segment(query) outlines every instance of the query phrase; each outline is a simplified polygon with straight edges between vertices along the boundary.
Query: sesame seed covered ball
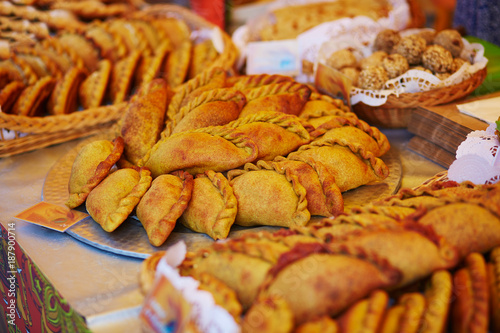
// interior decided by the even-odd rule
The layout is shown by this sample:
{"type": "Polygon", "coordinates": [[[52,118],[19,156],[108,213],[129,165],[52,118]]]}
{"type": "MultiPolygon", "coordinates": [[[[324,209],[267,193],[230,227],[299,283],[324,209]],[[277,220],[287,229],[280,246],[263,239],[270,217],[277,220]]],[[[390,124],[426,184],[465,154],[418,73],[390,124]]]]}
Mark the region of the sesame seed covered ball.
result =
{"type": "Polygon", "coordinates": [[[435,73],[443,73],[448,72],[451,70],[453,62],[453,58],[450,52],[439,45],[432,45],[427,47],[422,57],[422,62],[424,67],[430,70],[435,73]]]}
{"type": "Polygon", "coordinates": [[[360,71],[358,79],[358,85],[361,89],[378,90],[383,88],[385,83],[388,79],[387,73],[385,69],[381,66],[372,66],[367,68],[360,71]]]}
{"type": "Polygon", "coordinates": [[[398,44],[394,48],[393,52],[401,55],[406,58],[409,64],[419,64],[421,61],[423,52],[424,52],[427,45],[425,39],[417,35],[410,35],[402,38],[398,44]]]}
{"type": "Polygon", "coordinates": [[[382,61],[382,65],[386,71],[389,78],[390,79],[397,77],[401,75],[406,72],[409,68],[409,64],[405,57],[399,54],[391,54],[382,61]]]}
{"type": "Polygon", "coordinates": [[[326,64],[330,66],[335,69],[339,70],[345,67],[352,67],[356,66],[357,62],[357,60],[355,56],[350,49],[342,49],[332,53],[328,59],[326,60],[326,64]]]}
{"type": "Polygon", "coordinates": [[[441,46],[450,51],[453,57],[459,57],[464,47],[462,38],[459,32],[455,30],[451,29],[447,29],[441,31],[437,33],[434,39],[434,43],[441,46]]]}
{"type": "Polygon", "coordinates": [[[383,51],[387,53],[391,53],[394,46],[400,41],[401,37],[397,31],[390,29],[385,29],[378,33],[375,39],[373,47],[374,51],[383,51]]]}
{"type": "Polygon", "coordinates": [[[384,58],[388,56],[387,52],[381,51],[376,51],[369,56],[360,60],[360,69],[364,69],[370,66],[377,66],[381,65],[384,58]]]}

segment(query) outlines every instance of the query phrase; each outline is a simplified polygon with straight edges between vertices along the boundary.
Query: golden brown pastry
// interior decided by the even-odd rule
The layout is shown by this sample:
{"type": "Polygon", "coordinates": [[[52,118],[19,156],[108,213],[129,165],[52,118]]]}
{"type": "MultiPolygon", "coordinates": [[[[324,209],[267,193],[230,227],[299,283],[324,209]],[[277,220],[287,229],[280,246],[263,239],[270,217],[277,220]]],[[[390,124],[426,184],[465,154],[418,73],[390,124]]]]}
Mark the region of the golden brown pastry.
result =
{"type": "Polygon", "coordinates": [[[231,227],[234,223],[237,211],[237,201],[229,182],[223,174],[209,170],[202,174],[198,174],[194,180],[192,196],[190,201],[180,220],[184,225],[193,231],[206,234],[215,240],[227,238],[231,227]]]}
{"type": "Polygon", "coordinates": [[[307,163],[302,161],[295,161],[280,157],[272,162],[258,161],[257,166],[264,169],[275,169],[280,171],[289,170],[292,174],[296,176],[300,184],[305,188],[306,192],[307,208],[311,215],[324,216],[336,216],[343,212],[344,207],[342,194],[335,181],[335,179],[321,163],[313,160],[308,160],[307,163]]]}
{"type": "Polygon", "coordinates": [[[295,322],[299,324],[305,322],[314,316],[335,315],[373,290],[389,286],[399,281],[399,272],[390,266],[367,254],[363,254],[363,259],[345,250],[341,253],[331,252],[320,244],[299,244],[280,258],[279,264],[268,271],[266,279],[261,286],[258,297],[280,296],[288,303],[294,315],[295,322]],[[307,275],[302,272],[309,272],[307,275]],[[370,279],[365,278],[370,275],[370,279]]]}
{"type": "Polygon", "coordinates": [[[9,113],[11,112],[12,107],[23,90],[24,90],[25,86],[21,81],[12,81],[4,86],[0,91],[0,104],[2,107],[2,112],[9,113]]]}
{"type": "Polygon", "coordinates": [[[86,199],[91,190],[101,182],[108,174],[111,169],[119,159],[123,151],[123,138],[118,137],[111,142],[107,140],[97,140],[84,145],[79,151],[73,163],[69,182],[68,186],[69,196],[68,200],[65,204],[70,208],[74,208],[82,204],[86,199]]]}
{"type": "Polygon", "coordinates": [[[170,174],[162,175],[154,179],[151,186],[141,199],[136,209],[136,214],[147,233],[150,243],[155,246],[161,246],[166,240],[174,228],[177,220],[183,213],[187,207],[192,195],[193,185],[193,176],[186,172],[180,171],[170,174]]]}
{"type": "Polygon", "coordinates": [[[242,332],[269,332],[284,333],[291,332],[294,326],[293,315],[287,303],[279,297],[271,297],[257,300],[252,307],[248,310],[243,319],[241,326],[242,332]]]}
{"type": "Polygon", "coordinates": [[[291,81],[292,82],[283,82],[270,84],[242,90],[247,99],[247,103],[241,112],[239,117],[245,117],[253,113],[261,111],[275,111],[289,114],[298,115],[307,101],[311,93],[310,88],[306,85],[291,81]]]}
{"type": "Polygon", "coordinates": [[[141,163],[150,169],[154,177],[177,170],[184,170],[192,174],[201,173],[208,170],[212,170],[218,172],[229,170],[243,165],[248,162],[255,160],[258,153],[257,146],[251,139],[235,129],[217,126],[203,128],[187,132],[181,132],[162,139],[155,145],[141,163]]]}
{"type": "Polygon", "coordinates": [[[285,156],[302,145],[309,143],[311,139],[310,133],[313,129],[311,125],[296,116],[278,112],[262,111],[251,114],[246,117],[238,119],[228,124],[227,127],[235,128],[251,138],[257,144],[258,150],[258,160],[272,160],[278,156],[285,156]]]}
{"type": "Polygon", "coordinates": [[[389,295],[384,290],[374,290],[367,298],[357,302],[341,315],[338,318],[338,325],[341,332],[378,332],[381,326],[389,301],[389,295]]]}
{"type": "Polygon", "coordinates": [[[193,78],[200,73],[210,66],[212,62],[216,60],[216,59],[219,54],[210,38],[205,40],[194,44],[192,48],[192,57],[188,73],[188,78],[193,78]]]}
{"type": "Polygon", "coordinates": [[[300,183],[297,177],[286,169],[266,169],[254,164],[249,163],[244,166],[244,170],[232,170],[228,172],[228,178],[232,187],[238,203],[238,208],[235,223],[244,226],[266,225],[286,227],[295,226],[302,226],[308,223],[310,219],[310,213],[307,208],[306,190],[300,183]],[[272,200],[263,200],[263,198],[272,198],[272,200]]]}
{"type": "Polygon", "coordinates": [[[81,84],[79,88],[79,94],[80,102],[85,109],[96,107],[102,105],[107,89],[110,78],[112,67],[111,61],[104,59],[97,64],[97,69],[85,78],[81,84]]]}
{"type": "Polygon", "coordinates": [[[486,266],[483,256],[477,253],[471,253],[465,259],[466,267],[458,270],[454,275],[454,294],[456,298],[453,303],[451,309],[451,319],[453,332],[484,332],[488,331],[488,298],[489,300],[486,266]]]}
{"type": "Polygon", "coordinates": [[[246,101],[245,96],[239,91],[229,88],[220,88],[202,92],[190,102],[181,108],[175,116],[173,124],[174,125],[172,134],[210,126],[224,125],[231,121],[235,120],[239,116],[240,112],[246,101]]]}
{"type": "Polygon", "coordinates": [[[488,273],[489,286],[490,302],[490,315],[491,329],[495,332],[500,330],[500,247],[497,247],[491,251],[490,256],[490,261],[487,265],[488,273]]]}
{"type": "Polygon", "coordinates": [[[385,154],[390,148],[390,144],[386,136],[375,127],[370,126],[364,121],[357,119],[341,117],[336,117],[318,126],[311,136],[320,140],[331,138],[338,139],[343,139],[351,143],[364,146],[366,150],[374,153],[377,158],[385,154]]]}
{"type": "Polygon", "coordinates": [[[41,115],[44,106],[48,98],[52,92],[54,86],[56,82],[55,79],[49,76],[47,76],[38,80],[33,84],[28,86],[21,92],[12,108],[11,113],[23,116],[36,116],[41,115]]]}
{"type": "Polygon", "coordinates": [[[322,316],[322,317],[308,321],[298,326],[294,331],[296,333],[335,333],[342,332],[340,328],[338,323],[329,316],[322,316]]]}
{"type": "Polygon", "coordinates": [[[157,142],[163,127],[165,113],[168,102],[168,87],[166,83],[163,79],[159,78],[154,80],[149,83],[142,86],[128,104],[121,121],[121,126],[120,135],[124,138],[125,148],[124,152],[125,156],[131,163],[136,165],[157,142]]]}
{"type": "Polygon", "coordinates": [[[411,332],[415,333],[419,331],[419,326],[425,307],[425,299],[423,295],[415,292],[416,293],[409,293],[405,294],[399,299],[397,304],[388,309],[383,323],[381,328],[381,332],[411,332]]]}
{"type": "Polygon", "coordinates": [[[57,82],[47,104],[47,108],[49,113],[54,115],[58,115],[71,113],[77,110],[78,102],[78,94],[79,88],[86,76],[85,71],[81,68],[77,67],[73,67],[60,79],[57,82]]]}
{"type": "Polygon", "coordinates": [[[427,287],[424,292],[426,300],[426,308],[421,323],[421,328],[426,332],[444,332],[447,326],[447,322],[449,315],[449,310],[452,299],[453,284],[450,272],[446,270],[437,270],[431,277],[427,287]]]}
{"type": "Polygon", "coordinates": [[[312,159],[322,163],[336,179],[336,182],[342,192],[367,184],[385,179],[388,175],[389,170],[383,161],[378,158],[371,152],[366,150],[365,147],[359,144],[352,144],[346,140],[340,139],[327,138],[322,140],[314,140],[308,145],[303,145],[295,152],[289,153],[288,158],[294,160],[301,160],[312,159]]]}
{"type": "Polygon", "coordinates": [[[89,193],[86,202],[86,207],[88,212],[91,216],[105,231],[109,232],[113,231],[124,222],[139,202],[150,186],[152,181],[149,170],[142,168],[135,169],[129,168],[120,169],[110,174],[89,193]]]}
{"type": "Polygon", "coordinates": [[[191,58],[192,43],[189,39],[185,39],[170,52],[164,64],[163,71],[163,76],[171,88],[175,88],[182,84],[187,77],[191,58]]]}

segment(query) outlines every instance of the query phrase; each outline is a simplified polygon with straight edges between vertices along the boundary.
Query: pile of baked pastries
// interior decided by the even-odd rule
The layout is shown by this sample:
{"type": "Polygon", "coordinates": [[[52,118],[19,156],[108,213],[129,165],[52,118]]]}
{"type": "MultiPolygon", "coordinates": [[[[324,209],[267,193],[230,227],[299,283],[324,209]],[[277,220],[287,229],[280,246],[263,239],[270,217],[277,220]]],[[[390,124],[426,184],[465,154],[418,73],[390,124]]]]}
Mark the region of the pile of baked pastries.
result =
{"type": "MultiPolygon", "coordinates": [[[[294,227],[274,232],[248,233],[194,252],[188,252],[178,269],[180,275],[193,277],[200,283],[198,289],[210,292],[217,304],[227,310],[241,326],[243,332],[500,332],[500,183],[492,185],[478,185],[448,181],[439,181],[416,190],[402,189],[396,195],[368,204],[353,208],[334,219],[326,218],[317,223],[304,227],[294,227]]],[[[158,252],[144,261],[141,273],[141,284],[145,293],[152,289],[156,265],[165,252],[158,252]]],[[[187,326],[197,327],[197,318],[187,318],[187,326]]]]}
{"type": "Polygon", "coordinates": [[[60,115],[110,104],[115,105],[127,100],[138,87],[158,77],[164,78],[172,90],[208,67],[219,55],[210,38],[192,38],[193,27],[180,17],[159,17],[153,12],[141,9],[142,2],[121,2],[107,3],[95,1],[49,1],[30,1],[26,4],[14,3],[4,1],[0,3],[0,35],[2,43],[0,49],[0,102],[2,112],[26,116],[60,115]]]}
{"type": "Polygon", "coordinates": [[[104,230],[112,232],[132,214],[141,221],[152,245],[159,246],[165,242],[178,221],[194,231],[207,234],[214,239],[226,239],[233,223],[243,226],[267,225],[285,227],[306,225],[313,215],[331,217],[344,211],[342,192],[385,179],[390,170],[380,157],[390,149],[388,139],[377,129],[360,120],[341,101],[319,93],[312,87],[296,82],[291,77],[276,75],[230,76],[223,70],[216,67],[186,82],[172,95],[165,80],[160,77],[142,86],[127,105],[113,141],[100,140],[89,143],[80,150],[74,162],[69,183],[68,207],[73,208],[85,203],[87,211],[104,230]]]}

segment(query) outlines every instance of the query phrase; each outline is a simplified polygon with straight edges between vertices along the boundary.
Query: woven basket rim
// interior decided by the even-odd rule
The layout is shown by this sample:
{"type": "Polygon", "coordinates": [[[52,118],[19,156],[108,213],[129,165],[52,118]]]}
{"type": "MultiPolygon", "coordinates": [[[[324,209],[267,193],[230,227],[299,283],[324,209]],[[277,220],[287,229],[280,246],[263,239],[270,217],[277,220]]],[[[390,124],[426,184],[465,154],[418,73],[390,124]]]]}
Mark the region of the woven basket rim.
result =
{"type": "Polygon", "coordinates": [[[443,104],[447,103],[465,96],[467,95],[477,88],[485,79],[487,72],[487,67],[477,71],[469,78],[457,84],[420,92],[412,93],[404,93],[397,95],[389,95],[386,102],[377,108],[412,108],[418,106],[429,106],[443,104]]]}
{"type": "MultiPolygon", "coordinates": [[[[125,107],[121,103],[116,105],[106,105],[95,108],[82,110],[62,115],[51,115],[30,117],[4,113],[0,111],[0,133],[2,130],[13,131],[27,135],[34,134],[45,143],[43,147],[51,145],[51,142],[55,143],[65,142],[63,138],[57,138],[55,133],[61,132],[61,136],[69,136],[67,141],[75,138],[67,135],[71,130],[83,133],[82,129],[93,127],[97,125],[106,125],[119,119],[121,108],[125,107]],[[47,133],[54,140],[48,140],[43,138],[43,133],[47,133]]],[[[187,9],[178,5],[168,4],[151,4],[138,11],[150,16],[165,17],[174,17],[185,21],[192,30],[207,28],[218,28],[216,25],[208,21],[187,9]]],[[[211,65],[203,70],[207,71],[215,67],[221,67],[228,71],[233,70],[238,56],[238,50],[227,33],[219,28],[222,37],[224,42],[224,50],[211,65]]],[[[0,143],[11,140],[0,137],[0,143]]],[[[25,149],[15,153],[19,153],[30,150],[30,146],[25,149]]],[[[0,155],[3,149],[0,146],[0,155]]]]}

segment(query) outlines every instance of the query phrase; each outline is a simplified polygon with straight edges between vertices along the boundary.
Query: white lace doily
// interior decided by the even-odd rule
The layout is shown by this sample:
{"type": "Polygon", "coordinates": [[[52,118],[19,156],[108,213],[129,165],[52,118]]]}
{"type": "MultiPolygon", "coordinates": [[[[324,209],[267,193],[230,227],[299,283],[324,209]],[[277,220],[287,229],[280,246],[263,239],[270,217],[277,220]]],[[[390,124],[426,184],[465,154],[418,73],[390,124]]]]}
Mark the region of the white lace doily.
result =
{"type": "Polygon", "coordinates": [[[448,178],[457,182],[470,181],[476,184],[491,184],[500,181],[500,153],[499,148],[500,144],[497,135],[495,134],[496,124],[492,124],[484,131],[473,131],[467,136],[466,140],[461,143],[457,150],[456,159],[449,168],[448,173],[448,178]]]}

